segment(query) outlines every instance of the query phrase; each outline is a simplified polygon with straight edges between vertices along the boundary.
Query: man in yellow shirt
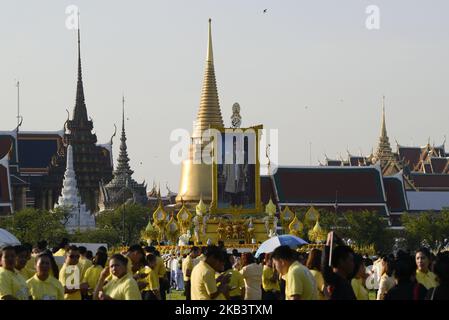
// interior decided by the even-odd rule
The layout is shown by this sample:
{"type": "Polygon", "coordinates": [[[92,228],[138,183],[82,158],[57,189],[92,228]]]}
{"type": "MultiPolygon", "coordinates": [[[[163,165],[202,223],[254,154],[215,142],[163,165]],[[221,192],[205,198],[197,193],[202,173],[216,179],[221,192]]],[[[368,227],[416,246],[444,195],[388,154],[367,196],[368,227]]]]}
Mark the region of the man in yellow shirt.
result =
{"type": "Polygon", "coordinates": [[[59,280],[63,286],[65,295],[64,296],[64,300],[82,300],[81,293],[81,288],[86,286],[82,282],[81,273],[81,269],[79,265],[79,260],[80,254],[77,246],[70,246],[67,252],[65,262],[60,271],[59,276],[59,280]],[[80,285],[83,284],[83,286],[80,285]]]}
{"type": "Polygon", "coordinates": [[[182,262],[182,271],[184,283],[185,292],[186,300],[191,300],[191,284],[190,280],[192,269],[193,271],[194,263],[194,259],[198,257],[200,253],[200,251],[199,247],[194,246],[191,250],[190,254],[187,255],[182,262]]]}
{"type": "Polygon", "coordinates": [[[160,291],[161,298],[162,300],[166,300],[166,293],[168,290],[170,286],[169,281],[167,275],[167,270],[164,261],[154,246],[149,246],[145,248],[146,253],[148,254],[148,253],[152,254],[156,256],[156,265],[155,270],[158,275],[159,279],[160,291]]]}
{"type": "Polygon", "coordinates": [[[318,300],[318,293],[315,280],[309,270],[302,264],[295,260],[295,251],[288,246],[280,246],[274,250],[272,256],[273,262],[277,270],[282,276],[286,283],[285,288],[285,292],[286,300],[318,300]]]}
{"type": "Polygon", "coordinates": [[[15,250],[13,246],[8,246],[3,248],[1,252],[0,269],[0,300],[29,300],[30,295],[24,278],[15,270],[16,256],[15,250]]]}
{"type": "Polygon", "coordinates": [[[86,258],[87,248],[83,246],[80,246],[79,249],[80,256],[79,263],[81,270],[81,278],[83,278],[87,269],[93,265],[92,261],[86,258]]]}
{"type": "Polygon", "coordinates": [[[146,257],[147,266],[145,267],[146,271],[146,275],[145,281],[147,284],[142,293],[143,299],[146,300],[161,300],[160,290],[159,277],[156,271],[157,260],[156,256],[150,253],[146,257]]]}
{"type": "Polygon", "coordinates": [[[26,282],[30,291],[31,296],[33,300],[64,300],[64,289],[60,282],[57,279],[50,275],[51,261],[50,255],[46,253],[42,253],[36,257],[36,274],[26,282]]]}
{"type": "Polygon", "coordinates": [[[63,238],[61,242],[58,247],[60,249],[53,254],[55,256],[65,256],[70,246],[69,241],[67,238],[63,238]]]}
{"type": "Polygon", "coordinates": [[[191,276],[191,300],[213,300],[225,297],[229,298],[229,288],[228,286],[230,275],[221,276],[217,278],[215,276],[215,272],[223,272],[224,268],[224,264],[226,257],[226,253],[218,247],[214,246],[209,246],[207,250],[206,259],[205,261],[200,261],[193,269],[191,276]],[[218,287],[216,283],[220,283],[218,287]]]}
{"type": "Polygon", "coordinates": [[[279,275],[273,267],[273,263],[272,258],[270,253],[266,253],[264,260],[264,264],[262,276],[262,285],[264,292],[263,296],[263,300],[280,300],[280,292],[279,275]]]}

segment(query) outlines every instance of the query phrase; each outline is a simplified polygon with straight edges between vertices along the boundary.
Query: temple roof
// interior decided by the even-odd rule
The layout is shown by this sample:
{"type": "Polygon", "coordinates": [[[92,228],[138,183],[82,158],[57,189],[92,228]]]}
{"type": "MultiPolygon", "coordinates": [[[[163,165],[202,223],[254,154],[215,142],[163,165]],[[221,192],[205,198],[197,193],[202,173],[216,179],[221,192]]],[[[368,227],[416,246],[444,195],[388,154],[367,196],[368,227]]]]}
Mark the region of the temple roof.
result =
{"type": "Polygon", "coordinates": [[[4,214],[8,214],[12,212],[12,205],[11,201],[12,196],[11,191],[11,184],[9,174],[9,165],[7,157],[7,154],[0,158],[0,215],[4,214]]]}
{"type": "Polygon", "coordinates": [[[384,205],[386,200],[380,169],[375,166],[368,166],[364,167],[279,167],[274,177],[275,185],[280,204],[305,204],[309,203],[318,204],[335,204],[336,202],[340,204],[367,204],[384,205]]]}
{"type": "Polygon", "coordinates": [[[430,174],[415,172],[410,173],[410,177],[413,181],[416,187],[420,190],[449,190],[449,174],[444,174],[430,173],[430,174]]]}
{"type": "Polygon", "coordinates": [[[402,173],[397,174],[399,175],[393,176],[383,177],[384,186],[387,198],[387,204],[389,209],[391,213],[400,212],[404,212],[408,210],[408,205],[404,183],[402,177],[402,173]]]}

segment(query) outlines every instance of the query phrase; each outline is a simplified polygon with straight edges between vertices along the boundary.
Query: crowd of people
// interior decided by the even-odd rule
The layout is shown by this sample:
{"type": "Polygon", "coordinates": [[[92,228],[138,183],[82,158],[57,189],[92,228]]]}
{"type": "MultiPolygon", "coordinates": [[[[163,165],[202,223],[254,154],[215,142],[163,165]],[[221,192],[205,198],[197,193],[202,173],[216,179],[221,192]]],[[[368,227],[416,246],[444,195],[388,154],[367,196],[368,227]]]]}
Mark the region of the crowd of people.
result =
{"type": "Polygon", "coordinates": [[[246,252],[242,253],[235,249],[228,253],[223,245],[202,247],[193,246],[188,253],[173,252],[161,255],[154,246],[133,245],[121,253],[109,254],[105,247],[99,247],[95,254],[80,246],[70,245],[67,238],[56,248],[49,250],[45,241],[40,242],[34,247],[28,244],[3,247],[0,252],[0,300],[167,300],[167,294],[171,289],[183,292],[186,300],[367,300],[449,300],[449,252],[441,252],[434,256],[427,248],[418,249],[413,255],[403,251],[387,255],[379,254],[374,260],[356,253],[342,242],[334,233],[330,233],[323,250],[315,249],[301,253],[286,246],[279,246],[271,252],[262,254],[256,258],[254,253],[246,252]],[[379,281],[374,291],[367,287],[367,279],[374,270],[378,270],[379,281]],[[63,265],[58,265],[55,257],[62,257],[63,265]]]}

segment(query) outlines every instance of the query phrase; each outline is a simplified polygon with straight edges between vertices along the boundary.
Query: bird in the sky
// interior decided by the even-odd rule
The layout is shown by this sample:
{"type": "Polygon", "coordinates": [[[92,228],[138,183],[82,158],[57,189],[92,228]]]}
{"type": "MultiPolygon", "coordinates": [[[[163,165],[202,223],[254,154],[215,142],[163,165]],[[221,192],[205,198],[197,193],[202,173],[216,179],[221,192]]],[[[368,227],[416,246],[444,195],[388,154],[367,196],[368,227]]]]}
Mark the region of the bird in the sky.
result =
{"type": "Polygon", "coordinates": [[[269,9],[265,9],[264,8],[263,13],[267,13],[267,10],[269,9]]]}

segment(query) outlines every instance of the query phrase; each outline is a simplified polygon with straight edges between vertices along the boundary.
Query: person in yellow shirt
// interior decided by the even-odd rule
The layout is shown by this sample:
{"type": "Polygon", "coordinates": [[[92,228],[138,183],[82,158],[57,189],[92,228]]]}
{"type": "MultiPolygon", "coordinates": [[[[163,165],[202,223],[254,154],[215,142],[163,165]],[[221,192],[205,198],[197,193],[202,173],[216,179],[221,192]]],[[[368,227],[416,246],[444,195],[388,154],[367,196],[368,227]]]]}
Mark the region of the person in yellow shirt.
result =
{"type": "Polygon", "coordinates": [[[184,284],[186,300],[191,300],[191,284],[190,280],[192,269],[193,271],[194,264],[194,260],[199,256],[200,252],[200,251],[199,247],[195,246],[191,249],[190,255],[189,253],[183,260],[182,263],[182,269],[184,284]]]}
{"type": "Polygon", "coordinates": [[[86,300],[93,300],[93,293],[100,277],[100,275],[105,266],[107,262],[108,258],[107,254],[99,250],[93,260],[93,265],[87,269],[83,278],[83,282],[86,284],[84,289],[86,300]]]}
{"type": "Polygon", "coordinates": [[[29,300],[30,296],[29,292],[28,287],[22,275],[15,270],[16,256],[15,250],[13,246],[8,246],[3,248],[1,252],[0,263],[0,300],[29,300]]]}
{"type": "Polygon", "coordinates": [[[61,242],[58,247],[59,248],[57,251],[53,253],[53,256],[65,256],[68,249],[69,249],[70,245],[69,241],[67,238],[63,238],[61,242]]]}
{"type": "Polygon", "coordinates": [[[286,300],[318,300],[318,293],[315,280],[309,270],[298,261],[295,260],[296,252],[288,246],[279,246],[274,251],[272,255],[273,262],[277,270],[281,275],[285,281],[285,294],[286,300]]]}
{"type": "Polygon", "coordinates": [[[362,256],[358,254],[354,254],[354,276],[351,281],[351,285],[357,300],[369,300],[369,295],[368,291],[364,285],[367,276],[365,267],[362,256]]]}
{"type": "Polygon", "coordinates": [[[128,273],[127,269],[128,259],[120,254],[114,254],[109,261],[109,266],[105,268],[101,273],[98,283],[94,292],[94,300],[142,300],[142,297],[136,281],[131,274],[128,273]],[[105,279],[112,273],[112,279],[105,284],[105,279]]]}
{"type": "Polygon", "coordinates": [[[159,277],[156,271],[157,260],[155,255],[149,253],[146,257],[146,264],[147,262],[146,271],[146,276],[145,280],[148,285],[143,289],[142,294],[143,300],[161,300],[160,291],[159,277]]]}
{"type": "Polygon", "coordinates": [[[64,264],[59,272],[59,280],[63,286],[65,295],[64,298],[66,300],[82,300],[81,291],[82,287],[84,291],[85,285],[82,280],[81,275],[81,269],[79,265],[79,258],[80,256],[78,248],[75,246],[70,246],[67,252],[66,258],[64,264]]]}
{"type": "Polygon", "coordinates": [[[224,268],[224,263],[226,259],[226,254],[223,250],[216,246],[209,246],[207,250],[205,261],[201,261],[193,268],[191,276],[191,300],[211,300],[229,298],[229,288],[228,284],[230,279],[230,275],[222,275],[217,278],[215,276],[216,272],[223,272],[224,268]]]}
{"type": "Polygon", "coordinates": [[[29,260],[29,254],[28,250],[25,246],[21,245],[14,246],[16,254],[17,258],[16,261],[16,265],[15,267],[18,272],[23,276],[25,280],[27,280],[34,276],[35,272],[34,268],[30,270],[27,266],[27,264],[29,260]]]}
{"type": "Polygon", "coordinates": [[[430,251],[426,248],[421,248],[416,251],[415,259],[417,268],[416,273],[416,278],[417,282],[421,284],[428,290],[434,288],[438,286],[438,281],[437,283],[436,275],[429,269],[430,263],[430,259],[431,255],[430,251]]]}
{"type": "Polygon", "coordinates": [[[318,292],[318,296],[320,300],[325,300],[327,299],[324,293],[325,291],[325,283],[321,270],[321,261],[322,251],[318,249],[312,249],[309,253],[308,258],[306,263],[306,267],[309,269],[315,280],[317,287],[318,292]]]}
{"type": "Polygon", "coordinates": [[[228,282],[229,290],[229,300],[244,300],[245,296],[245,283],[243,275],[237,270],[233,268],[234,259],[232,255],[228,255],[224,265],[224,269],[225,271],[224,275],[229,275],[229,284],[228,282]]]}
{"type": "Polygon", "coordinates": [[[47,253],[40,253],[36,258],[36,274],[31,278],[27,282],[30,293],[33,300],[64,300],[64,289],[60,282],[56,279],[50,275],[51,265],[51,256],[47,253]]]}
{"type": "Polygon", "coordinates": [[[279,276],[277,272],[273,267],[272,257],[271,253],[266,253],[264,259],[264,263],[262,277],[262,286],[264,290],[262,300],[280,300],[280,291],[279,276]]]}
{"type": "Polygon", "coordinates": [[[159,279],[160,288],[161,300],[166,300],[166,294],[169,289],[170,286],[167,274],[167,269],[163,260],[159,253],[154,246],[149,246],[145,248],[146,253],[148,254],[150,253],[155,255],[157,260],[155,269],[158,275],[159,279]]]}
{"type": "Polygon", "coordinates": [[[85,273],[87,269],[93,265],[92,261],[86,258],[87,251],[87,248],[83,246],[79,246],[81,247],[78,247],[80,255],[79,264],[81,271],[81,278],[84,278],[85,273]]]}

